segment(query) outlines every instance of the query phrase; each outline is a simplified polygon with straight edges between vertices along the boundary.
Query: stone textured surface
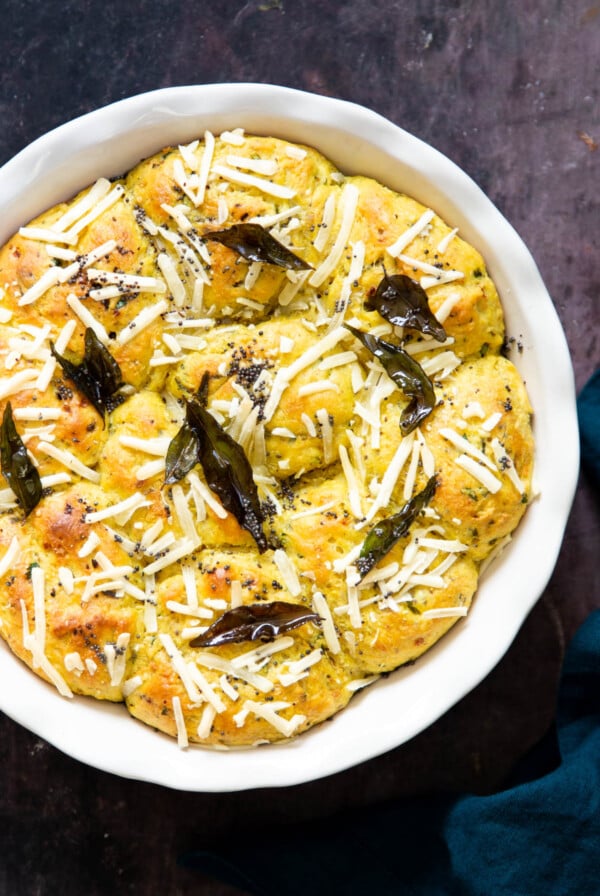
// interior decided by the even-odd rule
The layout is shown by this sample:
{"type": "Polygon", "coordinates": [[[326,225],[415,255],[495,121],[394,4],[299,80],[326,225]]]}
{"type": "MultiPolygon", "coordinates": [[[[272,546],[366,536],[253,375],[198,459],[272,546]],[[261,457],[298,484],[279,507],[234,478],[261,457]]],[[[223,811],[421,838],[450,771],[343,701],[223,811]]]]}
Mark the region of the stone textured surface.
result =
{"type": "MultiPolygon", "coordinates": [[[[247,80],[278,83],[353,100],[373,108],[446,153],[479,183],[528,243],[550,291],[567,335],[579,389],[598,365],[600,271],[598,241],[600,7],[589,0],[413,0],[266,0],[172,3],[150,0],[118,2],[3,0],[0,39],[0,164],[46,130],[96,107],[142,91],[177,84],[247,80]]],[[[237,891],[188,872],[177,865],[177,856],[221,836],[243,836],[248,827],[308,818],[405,794],[443,789],[487,791],[499,786],[516,759],[546,731],[553,714],[555,688],[565,643],[590,610],[600,605],[597,556],[599,500],[583,475],[553,579],[505,658],[484,683],[421,736],[385,756],[327,780],[285,790],[222,795],[182,794],[98,772],[74,762],[0,714],[0,896],[18,896],[164,892],[172,895],[236,896],[237,891]]]]}

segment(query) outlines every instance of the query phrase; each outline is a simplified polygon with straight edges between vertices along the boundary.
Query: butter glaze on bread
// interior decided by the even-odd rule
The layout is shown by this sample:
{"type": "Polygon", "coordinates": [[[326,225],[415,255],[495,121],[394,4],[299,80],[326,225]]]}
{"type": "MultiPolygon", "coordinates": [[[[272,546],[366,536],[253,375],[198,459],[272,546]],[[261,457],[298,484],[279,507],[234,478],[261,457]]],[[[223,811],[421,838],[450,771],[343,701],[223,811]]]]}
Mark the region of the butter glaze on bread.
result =
{"type": "Polygon", "coordinates": [[[132,716],[178,739],[179,745],[246,746],[293,737],[342,709],[357,690],[425,652],[469,610],[482,565],[509,540],[530,498],[533,461],[531,408],[519,373],[501,354],[504,332],[502,308],[481,256],[432,211],[366,177],[345,177],[314,149],[236,131],[181,147],[166,148],[113,183],[102,180],[70,201],[41,215],[0,250],[0,398],[2,410],[10,400],[17,428],[42,476],[44,496],[26,519],[9,488],[0,493],[0,634],[19,657],[66,696],[77,694],[124,703],[132,716]],[[265,514],[269,549],[260,554],[254,539],[208,488],[200,463],[176,484],[165,486],[164,455],[183,423],[185,400],[195,393],[209,373],[208,408],[248,456],[265,514]],[[189,643],[232,607],[276,601],[306,605],[320,616],[266,643],[251,641],[200,648],[189,643]],[[409,400],[344,324],[403,345],[428,373],[435,387],[437,405],[417,430],[402,439],[398,421],[409,400]],[[395,329],[367,304],[382,278],[401,273],[420,281],[449,338],[442,344],[409,328],[395,329]],[[104,419],[63,371],[49,347],[80,363],[89,326],[119,364],[127,389],[104,419]],[[369,529],[404,506],[434,474],[438,485],[429,506],[359,584],[356,557],[369,529]],[[312,268],[294,273],[267,262],[250,262],[206,234],[255,219],[312,268]]]}

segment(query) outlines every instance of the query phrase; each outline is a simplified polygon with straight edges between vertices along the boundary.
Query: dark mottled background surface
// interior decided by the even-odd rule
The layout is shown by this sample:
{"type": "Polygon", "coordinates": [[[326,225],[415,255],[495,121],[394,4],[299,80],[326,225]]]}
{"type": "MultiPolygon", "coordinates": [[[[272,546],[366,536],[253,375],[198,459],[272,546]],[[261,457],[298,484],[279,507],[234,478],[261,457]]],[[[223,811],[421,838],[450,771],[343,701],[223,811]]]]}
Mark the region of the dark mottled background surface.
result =
{"type": "MultiPolygon", "coordinates": [[[[600,317],[599,208],[599,164],[600,6],[589,0],[411,0],[266,0],[170,3],[158,0],[34,2],[2,0],[0,39],[0,164],[48,129],[99,106],[145,90],[180,84],[247,80],[272,82],[357,101],[373,108],[447,154],[481,185],[527,242],[541,270],[566,331],[579,389],[598,365],[600,317]]],[[[220,837],[237,838],[267,825],[328,814],[405,794],[439,790],[488,792],[500,786],[511,766],[545,732],[553,716],[556,683],[565,644],[588,612],[600,604],[598,581],[598,499],[583,476],[553,578],[504,660],[478,688],[421,736],[385,756],[326,780],[284,790],[221,795],[183,794],[98,772],[73,761],[0,714],[0,896],[102,896],[109,893],[233,896],[238,892],[178,867],[177,856],[220,837]]]]}

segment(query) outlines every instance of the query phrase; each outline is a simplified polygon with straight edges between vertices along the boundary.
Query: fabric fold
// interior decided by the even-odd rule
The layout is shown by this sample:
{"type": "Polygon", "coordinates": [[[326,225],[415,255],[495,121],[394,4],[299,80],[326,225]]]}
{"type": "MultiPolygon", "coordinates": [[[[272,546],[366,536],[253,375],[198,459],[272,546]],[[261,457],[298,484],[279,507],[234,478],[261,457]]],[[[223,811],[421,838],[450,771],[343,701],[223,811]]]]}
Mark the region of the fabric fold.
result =
{"type": "MultiPolygon", "coordinates": [[[[242,843],[229,842],[223,848],[192,852],[180,858],[184,866],[204,872],[257,896],[425,896],[559,896],[576,892],[580,896],[596,896],[600,889],[600,610],[596,610],[584,623],[570,645],[563,667],[555,725],[518,765],[503,790],[488,796],[466,795],[407,799],[313,822],[245,835],[242,843]]],[[[583,464],[595,483],[600,487],[600,371],[596,373],[581,393],[578,404],[583,464]]]]}

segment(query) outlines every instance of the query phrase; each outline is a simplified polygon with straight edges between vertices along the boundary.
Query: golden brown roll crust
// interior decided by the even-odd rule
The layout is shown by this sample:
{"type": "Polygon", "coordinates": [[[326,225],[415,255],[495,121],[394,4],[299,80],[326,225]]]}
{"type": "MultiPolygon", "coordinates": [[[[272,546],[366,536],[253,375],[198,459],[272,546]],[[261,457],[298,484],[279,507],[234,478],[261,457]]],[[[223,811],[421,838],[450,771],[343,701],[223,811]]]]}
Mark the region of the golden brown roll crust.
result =
{"type": "MultiPolygon", "coordinates": [[[[2,532],[2,542],[8,547],[14,536],[20,542],[20,554],[4,577],[2,583],[3,599],[0,608],[1,630],[13,650],[29,665],[45,678],[49,678],[47,669],[40,665],[27,639],[27,633],[37,635],[50,666],[54,668],[71,691],[117,702],[122,700],[121,683],[114,680],[113,672],[119,638],[128,642],[136,633],[140,620],[135,599],[128,595],[117,596],[118,586],[111,586],[109,590],[97,591],[95,586],[103,586],[110,580],[99,572],[99,555],[114,567],[129,567],[131,559],[101,524],[91,527],[86,521],[86,512],[105,498],[95,487],[80,484],[76,490],[65,490],[45,498],[28,518],[27,527],[6,517],[2,532]],[[43,574],[44,636],[40,634],[41,621],[38,617],[33,580],[37,573],[43,574]],[[94,557],[85,550],[91,535],[94,540],[94,557]]],[[[140,585],[140,573],[131,568],[127,574],[131,588],[140,585]]]]}
{"type": "Polygon", "coordinates": [[[500,356],[487,356],[463,365],[445,382],[443,403],[436,410],[426,428],[429,445],[436,459],[440,482],[432,504],[452,535],[469,543],[471,556],[476,560],[484,560],[496,543],[509,535],[525,511],[533,474],[532,433],[532,411],[522,380],[511,362],[500,356]],[[457,434],[486,457],[495,477],[502,485],[494,494],[457,463],[464,449],[447,437],[457,434]],[[476,416],[464,416],[465,410],[478,404],[476,416]],[[499,420],[488,433],[484,427],[496,415],[499,420]],[[518,488],[510,474],[516,470],[522,486],[518,488]]]}
{"type": "Polygon", "coordinates": [[[193,555],[191,567],[195,577],[200,617],[194,618],[188,607],[185,584],[180,574],[163,580],[157,589],[158,639],[143,640],[135,650],[130,670],[133,675],[139,675],[143,682],[128,698],[127,705],[133,715],[168,733],[176,734],[171,697],[181,694],[181,682],[167,653],[176,650],[201,673],[201,679],[193,678],[182,699],[189,739],[221,744],[251,745],[276,737],[272,723],[253,711],[257,704],[290,719],[295,716],[294,733],[299,732],[328,717],[346,704],[352,695],[345,687],[350,679],[346,667],[326,650],[322,631],[311,622],[272,645],[256,643],[224,645],[217,651],[190,648],[189,643],[193,630],[191,623],[212,615],[229,606],[232,582],[239,583],[242,603],[280,599],[279,568],[268,558],[254,559],[249,552],[229,553],[215,551],[193,555]],[[267,651],[278,646],[268,662],[239,663],[240,656],[262,650],[267,651]],[[204,736],[197,731],[207,706],[217,710],[210,735],[204,736]],[[302,663],[304,657],[317,661],[304,672],[294,672],[293,663],[302,663]],[[247,700],[252,704],[248,712],[243,709],[247,700]]]}
{"type": "MultiPolygon", "coordinates": [[[[0,410],[11,404],[14,426],[41,478],[42,496],[28,514],[9,487],[0,491],[0,634],[19,657],[62,693],[124,702],[132,716],[178,739],[180,745],[247,746],[294,736],[340,711],[360,687],[422,654],[465,614],[475,595],[480,563],[506,542],[525,510],[531,491],[533,448],[530,404],[517,370],[500,353],[505,331],[500,301],[480,255],[430,209],[363,176],[345,177],[315,150],[274,138],[233,133],[166,148],[113,183],[103,180],[32,221],[0,249],[0,410]],[[206,471],[186,408],[208,376],[205,403],[221,434],[215,452],[223,469],[223,431],[246,458],[258,498],[263,544],[206,471]],[[406,275],[424,288],[428,305],[446,329],[446,341],[389,324],[371,304],[384,275],[406,275]],[[411,396],[347,327],[347,323],[408,351],[431,384],[432,405],[419,426],[401,435],[411,396]],[[85,368],[90,330],[117,363],[125,387],[114,387],[104,412],[69,372],[66,362],[85,368]],[[211,237],[217,231],[255,223],[308,266],[296,269],[252,259],[211,237]],[[307,621],[271,630],[265,642],[241,632],[241,621],[283,606],[307,621]],[[173,475],[173,451],[185,436],[193,462],[173,475]],[[391,519],[407,521],[384,550],[381,533],[391,519]],[[224,624],[235,640],[198,645],[224,624]],[[377,526],[379,544],[371,556],[366,539],[377,526]],[[414,501],[428,487],[433,495],[416,510],[414,501]]],[[[232,469],[243,467],[237,452],[232,469]]]]}

